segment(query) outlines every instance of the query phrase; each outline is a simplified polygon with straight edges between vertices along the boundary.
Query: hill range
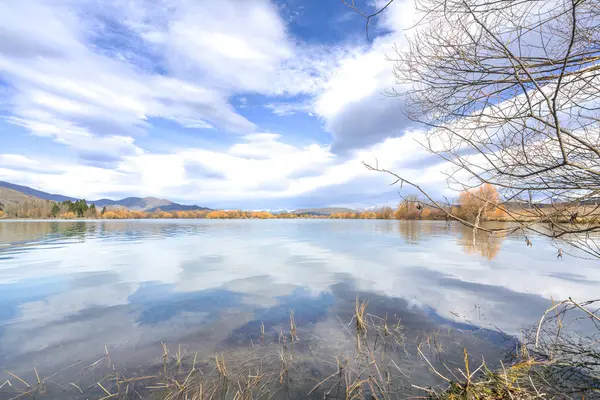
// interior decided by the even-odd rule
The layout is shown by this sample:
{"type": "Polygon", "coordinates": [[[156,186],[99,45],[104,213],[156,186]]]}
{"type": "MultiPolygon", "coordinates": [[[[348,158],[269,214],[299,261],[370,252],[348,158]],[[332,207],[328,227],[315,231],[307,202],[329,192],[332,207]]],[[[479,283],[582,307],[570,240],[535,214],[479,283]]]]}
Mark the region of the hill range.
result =
{"type": "MultiPolygon", "coordinates": [[[[210,208],[193,205],[187,205],[176,203],[166,199],[161,199],[154,197],[129,197],[120,200],[102,199],[91,201],[87,200],[88,204],[95,204],[98,208],[107,207],[107,209],[122,208],[126,208],[130,210],[151,212],[160,209],[164,211],[180,211],[203,210],[211,210],[210,208]]],[[[38,200],[44,200],[57,202],[72,201],[77,201],[78,199],[72,197],[44,192],[36,189],[3,181],[0,181],[0,203],[7,204],[38,200]]]]}
{"type": "MultiPolygon", "coordinates": [[[[117,209],[122,208],[134,211],[138,211],[151,212],[159,209],[163,211],[193,211],[212,210],[211,208],[195,205],[189,205],[181,204],[165,199],[154,197],[129,197],[118,200],[104,198],[96,200],[85,200],[89,204],[95,204],[97,208],[117,209]]],[[[49,193],[26,186],[16,184],[4,181],[0,181],[0,204],[6,205],[28,201],[43,200],[57,202],[72,201],[74,202],[80,199],[59,194],[49,193]]],[[[297,209],[291,212],[295,214],[311,215],[316,216],[327,216],[336,213],[340,213],[357,212],[349,208],[333,207],[323,207],[321,208],[309,208],[297,209]]]]}

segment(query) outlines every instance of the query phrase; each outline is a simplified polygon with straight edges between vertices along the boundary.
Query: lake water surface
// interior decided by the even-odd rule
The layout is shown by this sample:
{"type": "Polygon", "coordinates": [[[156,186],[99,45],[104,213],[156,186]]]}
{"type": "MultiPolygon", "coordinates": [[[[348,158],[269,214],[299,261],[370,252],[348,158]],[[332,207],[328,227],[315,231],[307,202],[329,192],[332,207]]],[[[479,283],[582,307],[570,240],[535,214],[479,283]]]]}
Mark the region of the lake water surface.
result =
{"type": "Polygon", "coordinates": [[[472,232],[456,224],[428,221],[311,220],[144,220],[140,221],[0,221],[0,368],[26,375],[34,367],[45,375],[77,362],[92,363],[108,351],[117,364],[136,366],[148,365],[160,355],[160,342],[202,351],[202,357],[256,343],[262,323],[268,336],[283,330],[293,309],[301,341],[318,340],[324,355],[344,345],[343,333],[337,334],[352,318],[356,297],[369,300],[369,313],[400,320],[409,339],[416,339],[421,334],[446,328],[487,334],[468,344],[482,354],[506,346],[505,338],[536,322],[553,299],[590,299],[598,296],[600,269],[597,262],[572,258],[556,259],[557,249],[546,238],[532,237],[533,247],[526,247],[523,237],[495,238],[477,237],[474,244],[472,232]]]}

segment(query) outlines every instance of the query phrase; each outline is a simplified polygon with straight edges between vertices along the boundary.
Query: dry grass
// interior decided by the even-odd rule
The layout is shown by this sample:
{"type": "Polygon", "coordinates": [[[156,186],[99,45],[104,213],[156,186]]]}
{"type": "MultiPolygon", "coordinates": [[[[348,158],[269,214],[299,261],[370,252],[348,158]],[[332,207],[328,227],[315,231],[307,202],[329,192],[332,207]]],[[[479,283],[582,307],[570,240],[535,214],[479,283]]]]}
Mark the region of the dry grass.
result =
{"type": "MultiPolygon", "coordinates": [[[[527,360],[513,365],[507,368],[503,368],[495,372],[488,369],[486,365],[482,364],[476,371],[481,372],[477,378],[467,372],[462,382],[458,382],[450,381],[447,389],[441,392],[436,392],[425,389],[429,393],[429,397],[433,399],[510,399],[521,400],[546,399],[551,397],[546,397],[549,393],[540,391],[531,377],[535,368],[540,367],[544,368],[543,364],[531,360],[527,360]]],[[[468,368],[467,364],[464,368],[468,368]]]]}
{"type": "MultiPolygon", "coordinates": [[[[295,322],[294,316],[294,312],[293,309],[290,313],[290,340],[294,343],[299,342],[299,339],[297,333],[297,326],[295,322]]],[[[264,333],[264,325],[260,328],[262,329],[261,333],[264,333]]]]}
{"type": "Polygon", "coordinates": [[[413,396],[432,399],[494,400],[498,399],[531,400],[537,399],[592,398],[600,389],[599,369],[589,361],[598,356],[598,339],[581,348],[581,337],[576,341],[567,341],[565,313],[575,310],[594,322],[599,314],[589,306],[595,302],[577,303],[571,300],[556,304],[543,317],[539,325],[530,332],[508,361],[492,368],[484,360],[471,356],[465,348],[460,348],[461,365],[448,365],[443,361],[453,344],[443,345],[442,331],[433,331],[414,344],[414,352],[410,351],[412,344],[407,342],[400,321],[391,323],[387,317],[378,317],[367,313],[368,303],[357,298],[354,311],[355,329],[349,330],[348,325],[340,324],[350,346],[338,354],[327,356],[318,351],[313,352],[305,339],[301,344],[298,338],[299,328],[291,311],[289,321],[289,331],[281,331],[276,341],[268,343],[262,322],[260,328],[261,344],[251,344],[245,351],[216,354],[212,359],[198,360],[198,353],[189,353],[179,345],[173,356],[165,343],[161,343],[159,372],[134,375],[116,370],[108,360],[108,355],[83,369],[80,379],[63,385],[52,380],[57,374],[42,378],[34,367],[36,385],[12,372],[5,371],[8,377],[0,386],[0,398],[14,400],[29,398],[42,398],[49,393],[48,388],[52,384],[55,398],[119,399],[150,398],[169,400],[235,400],[313,398],[384,400],[413,396]],[[433,386],[420,386],[412,374],[419,368],[430,371],[430,382],[438,382],[433,386]],[[562,373],[573,368],[575,362],[579,363],[578,385],[571,385],[562,373]],[[104,364],[108,370],[97,380],[91,371],[102,369],[104,364]],[[573,358],[573,351],[587,352],[582,358],[573,358]],[[311,372],[316,367],[319,374],[311,372]],[[580,347],[572,348],[573,343],[580,347]]]}
{"type": "Polygon", "coordinates": [[[442,392],[428,391],[431,399],[481,399],[485,400],[504,399],[526,400],[541,399],[587,399],[600,398],[600,307],[600,299],[579,303],[570,298],[564,301],[557,302],[543,314],[538,324],[526,331],[509,365],[502,363],[500,368],[492,372],[484,362],[477,369],[478,375],[469,372],[468,356],[465,350],[465,372],[461,371],[463,380],[446,378],[450,386],[442,392]]]}
{"type": "Polygon", "coordinates": [[[356,329],[359,334],[367,334],[367,328],[366,311],[368,303],[369,302],[365,301],[360,302],[357,296],[355,306],[355,313],[354,317],[356,321],[356,329]]]}

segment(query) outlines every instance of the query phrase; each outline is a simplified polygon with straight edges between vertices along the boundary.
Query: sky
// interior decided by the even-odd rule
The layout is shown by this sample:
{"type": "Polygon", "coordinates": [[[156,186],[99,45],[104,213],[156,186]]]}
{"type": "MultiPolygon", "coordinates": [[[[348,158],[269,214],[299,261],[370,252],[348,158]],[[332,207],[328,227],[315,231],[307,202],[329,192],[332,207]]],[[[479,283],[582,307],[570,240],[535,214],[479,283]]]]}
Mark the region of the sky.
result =
{"type": "MultiPolygon", "coordinates": [[[[402,48],[407,30],[416,19],[412,1],[397,0],[370,25],[369,38],[365,33],[365,20],[338,0],[20,0],[0,3],[0,179],[46,191],[86,199],[156,196],[183,203],[220,208],[279,209],[332,206],[361,208],[398,203],[400,197],[391,177],[365,169],[363,161],[390,168],[439,195],[445,192],[445,164],[425,151],[418,142],[425,131],[405,118],[402,99],[386,97],[383,91],[396,85],[392,76],[394,45],[402,48]]],[[[372,13],[383,2],[356,1],[357,8],[372,13]]]]}

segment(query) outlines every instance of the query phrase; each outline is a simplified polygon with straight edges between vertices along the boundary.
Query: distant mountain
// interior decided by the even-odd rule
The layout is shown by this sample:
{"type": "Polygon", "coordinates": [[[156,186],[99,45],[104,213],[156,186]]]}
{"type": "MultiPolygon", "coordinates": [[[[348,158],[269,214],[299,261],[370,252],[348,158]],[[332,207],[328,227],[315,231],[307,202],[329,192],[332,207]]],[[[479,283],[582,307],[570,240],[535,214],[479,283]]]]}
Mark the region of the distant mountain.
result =
{"type": "Polygon", "coordinates": [[[41,199],[18,191],[4,187],[0,187],[0,204],[5,206],[10,204],[26,202],[26,201],[41,200],[41,199]]]}
{"type": "Polygon", "coordinates": [[[138,211],[144,211],[164,206],[168,206],[174,204],[174,203],[168,200],[151,197],[142,198],[136,197],[129,197],[120,200],[102,199],[94,201],[93,202],[97,207],[112,206],[116,206],[138,211]]]}
{"type": "MultiPolygon", "coordinates": [[[[194,205],[184,205],[173,202],[169,200],[152,197],[138,198],[140,197],[130,197],[120,200],[102,199],[95,201],[86,201],[90,204],[94,203],[97,207],[118,208],[125,208],[138,211],[154,211],[158,209],[165,211],[211,210],[211,209],[194,205]]],[[[56,194],[52,194],[41,191],[25,186],[13,184],[8,182],[0,181],[0,204],[16,203],[38,199],[47,200],[58,202],[68,201],[77,201],[78,199],[71,197],[56,194]]]]}
{"type": "Polygon", "coordinates": [[[163,211],[200,211],[204,210],[207,211],[211,211],[212,209],[206,207],[202,207],[195,205],[184,205],[176,203],[172,203],[170,204],[165,206],[157,207],[147,210],[148,211],[154,211],[160,208],[163,211]]]}
{"type": "Polygon", "coordinates": [[[49,200],[57,202],[61,202],[69,200],[72,201],[76,201],[77,199],[70,197],[56,194],[52,194],[34,189],[26,186],[18,185],[3,181],[0,181],[0,187],[11,189],[14,191],[20,192],[24,194],[38,198],[38,199],[49,200]]]}
{"type": "Polygon", "coordinates": [[[293,211],[292,213],[297,214],[304,214],[315,215],[319,216],[320,215],[325,216],[333,214],[342,213],[353,212],[357,211],[348,208],[336,207],[325,207],[323,208],[314,208],[298,209],[293,211]]]}
{"type": "Polygon", "coordinates": [[[197,206],[198,205],[182,205],[165,199],[161,199],[153,197],[147,197],[143,198],[135,197],[130,197],[120,200],[101,199],[93,202],[97,207],[118,208],[125,208],[137,211],[154,211],[158,209],[165,211],[179,211],[202,210],[210,210],[209,208],[197,206]]]}

